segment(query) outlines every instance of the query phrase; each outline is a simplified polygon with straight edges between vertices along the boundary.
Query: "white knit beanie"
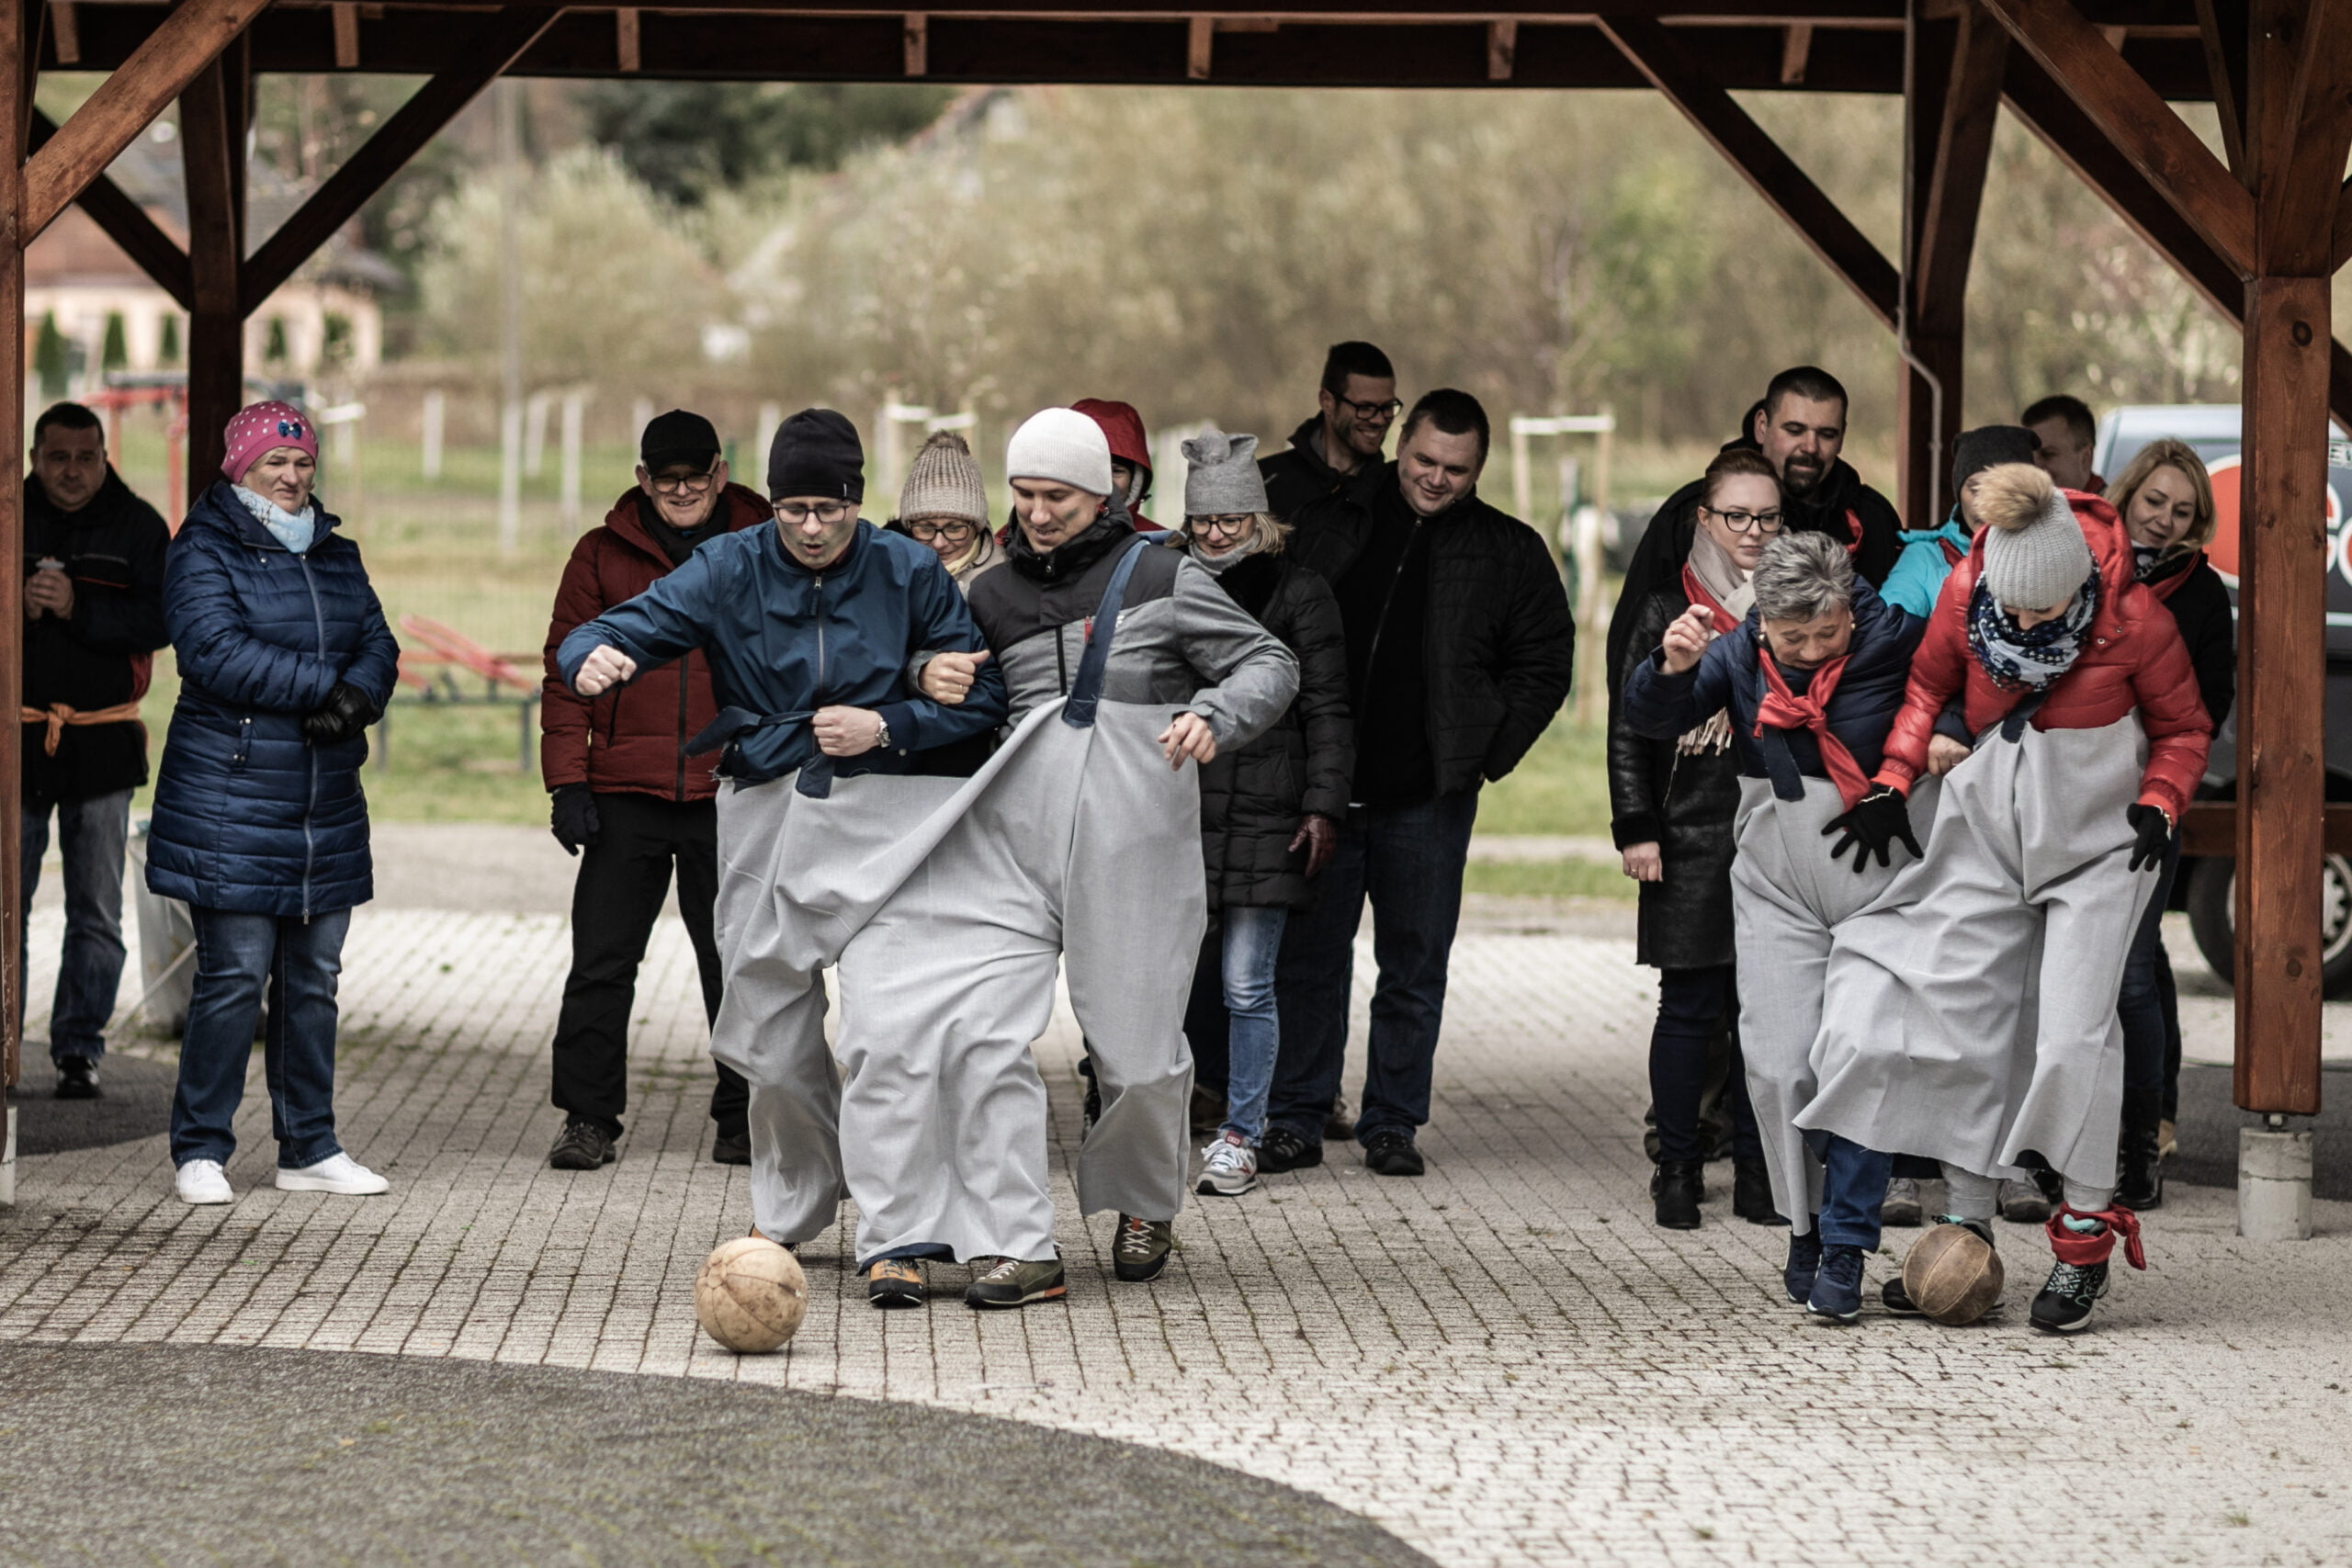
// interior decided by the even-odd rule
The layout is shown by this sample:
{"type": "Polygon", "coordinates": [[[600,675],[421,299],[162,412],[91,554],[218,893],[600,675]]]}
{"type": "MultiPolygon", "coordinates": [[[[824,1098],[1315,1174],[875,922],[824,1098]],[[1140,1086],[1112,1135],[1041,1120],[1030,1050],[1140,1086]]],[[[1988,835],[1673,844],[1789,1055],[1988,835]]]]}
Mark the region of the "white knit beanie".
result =
{"type": "Polygon", "coordinates": [[[2048,610],[2067,604],[2095,572],[2095,558],[2071,505],[2042,470],[2029,463],[2005,463],[1982,470],[1973,506],[1985,529],[1982,581],[1999,604],[2007,610],[2048,610]]]}
{"type": "Polygon", "coordinates": [[[1086,415],[1068,408],[1048,408],[1032,416],[1013,434],[1007,449],[1007,479],[1048,479],[1065,483],[1099,497],[1108,498],[1114,491],[1109,444],[1100,425],[1086,415]]]}
{"type": "Polygon", "coordinates": [[[988,520],[988,502],[978,467],[963,437],[951,431],[933,433],[914,457],[900,493],[898,514],[902,520],[927,517],[957,519],[984,525],[988,520]]]}

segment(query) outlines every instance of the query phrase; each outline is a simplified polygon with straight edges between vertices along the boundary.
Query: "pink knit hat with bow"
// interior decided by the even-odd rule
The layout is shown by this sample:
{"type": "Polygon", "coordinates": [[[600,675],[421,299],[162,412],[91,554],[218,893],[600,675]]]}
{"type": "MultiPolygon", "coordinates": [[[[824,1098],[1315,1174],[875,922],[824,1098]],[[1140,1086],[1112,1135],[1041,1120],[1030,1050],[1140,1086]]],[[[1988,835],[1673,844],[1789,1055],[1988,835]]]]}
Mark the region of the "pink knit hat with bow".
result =
{"type": "Polygon", "coordinates": [[[320,446],[314,425],[303,412],[284,401],[269,400],[249,405],[232,418],[225,430],[226,452],[221,469],[232,483],[242,483],[246,471],[269,451],[281,446],[294,446],[317,460],[320,446]]]}

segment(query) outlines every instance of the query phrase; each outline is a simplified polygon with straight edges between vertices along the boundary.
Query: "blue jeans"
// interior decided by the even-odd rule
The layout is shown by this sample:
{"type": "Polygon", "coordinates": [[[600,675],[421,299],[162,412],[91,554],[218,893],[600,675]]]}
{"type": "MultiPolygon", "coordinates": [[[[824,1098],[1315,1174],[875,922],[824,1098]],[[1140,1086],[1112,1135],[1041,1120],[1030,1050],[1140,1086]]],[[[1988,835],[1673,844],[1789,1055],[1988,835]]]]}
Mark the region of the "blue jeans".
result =
{"type": "MultiPolygon", "coordinates": [[[[49,1029],[52,1062],[76,1057],[96,1060],[105,1053],[104,1029],[115,1008],[126,955],[121,931],[122,894],[130,791],[127,790],[75,801],[56,804],[67,925],[49,1029]]],[[[21,816],[22,933],[27,927],[50,837],[49,807],[28,807],[21,816]]],[[[25,1001],[21,984],[16,999],[20,1039],[25,1001]]],[[[20,935],[18,975],[26,974],[27,952],[20,935]]]]}
{"type": "Polygon", "coordinates": [[[1316,883],[1316,903],[1287,923],[1279,957],[1277,985],[1283,1031],[1268,1119],[1317,1146],[1341,1080],[1347,1039],[1354,940],[1367,897],[1372,907],[1378,976],[1371,1004],[1367,1076],[1357,1126],[1358,1142],[1367,1145],[1379,1134],[1410,1134],[1428,1121],[1434,1060],[1477,795],[1475,789],[1407,807],[1352,808],[1340,827],[1335,852],[1316,883]]]}
{"type": "Polygon", "coordinates": [[[280,1168],[307,1168],[342,1151],[334,1131],[333,1097],[338,1012],[335,998],[340,955],[351,917],[348,908],[303,919],[195,908],[196,972],[171,1119],[171,1152],[175,1168],[199,1158],[226,1162],[236,1146],[232,1122],[242,1099],[247,1066],[266,989],[268,1005],[265,1063],[280,1168]]]}
{"type": "Polygon", "coordinates": [[[1276,977],[1277,959],[1289,912],[1284,907],[1259,908],[1230,906],[1221,910],[1223,998],[1229,1017],[1226,1131],[1238,1134],[1253,1148],[1262,1137],[1279,1042],[1276,977]]]}
{"type": "Polygon", "coordinates": [[[1872,1252],[1880,1246],[1882,1206],[1892,1172],[1894,1156],[1866,1149],[1837,1134],[1813,1130],[1805,1134],[1806,1145],[1824,1165],[1823,1203],[1815,1229],[1825,1246],[1855,1246],[1872,1252]]]}
{"type": "Polygon", "coordinates": [[[2123,1032],[2126,1101],[2154,1109],[2160,1100],[2168,1102],[2177,1079],[2181,1045],[2175,980],[2162,939],[2161,921],[2182,852],[2180,833],[2176,830],[2166,853],[2155,891],[2134,935],[2126,963],[2117,1008],[2123,1032]]]}

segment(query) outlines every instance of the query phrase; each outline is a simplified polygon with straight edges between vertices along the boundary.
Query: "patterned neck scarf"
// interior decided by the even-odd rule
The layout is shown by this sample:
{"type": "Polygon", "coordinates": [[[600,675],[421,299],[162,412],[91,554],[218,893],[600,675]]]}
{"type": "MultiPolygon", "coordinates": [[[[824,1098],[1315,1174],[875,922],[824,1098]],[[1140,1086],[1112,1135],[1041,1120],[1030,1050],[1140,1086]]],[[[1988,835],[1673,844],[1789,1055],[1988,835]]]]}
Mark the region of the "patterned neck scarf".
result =
{"type": "Polygon", "coordinates": [[[2096,571],[2075,595],[2061,616],[2024,630],[2012,616],[2004,611],[1980,580],[1970,604],[1968,636],[1971,652],[1996,688],[2012,692],[2043,692],[2066,672],[2078,658],[2095,615],[2100,583],[2096,571]]]}
{"type": "Polygon", "coordinates": [[[304,555],[315,541],[315,505],[307,503],[300,513],[288,513],[271,501],[242,485],[232,485],[233,491],[251,514],[258,521],[288,549],[297,555],[304,555]]]}

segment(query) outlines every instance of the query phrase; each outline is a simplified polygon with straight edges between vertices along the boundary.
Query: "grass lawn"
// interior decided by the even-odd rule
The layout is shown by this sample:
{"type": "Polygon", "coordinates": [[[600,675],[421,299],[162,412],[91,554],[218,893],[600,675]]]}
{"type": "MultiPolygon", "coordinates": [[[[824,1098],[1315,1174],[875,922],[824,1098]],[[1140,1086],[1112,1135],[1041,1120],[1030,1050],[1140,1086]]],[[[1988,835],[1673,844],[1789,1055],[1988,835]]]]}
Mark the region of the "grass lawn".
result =
{"type": "Polygon", "coordinates": [[[1470,893],[1527,897],[1594,897],[1630,901],[1636,897],[1637,885],[1623,874],[1617,863],[1581,859],[1557,861],[1494,863],[1473,861],[1467,868],[1464,889],[1470,893]]]}
{"type": "Polygon", "coordinates": [[[1476,830],[1481,834],[1607,836],[1611,818],[1605,770],[1606,737],[1601,726],[1581,727],[1565,714],[1544,734],[1511,774],[1482,790],[1476,830]]]}

